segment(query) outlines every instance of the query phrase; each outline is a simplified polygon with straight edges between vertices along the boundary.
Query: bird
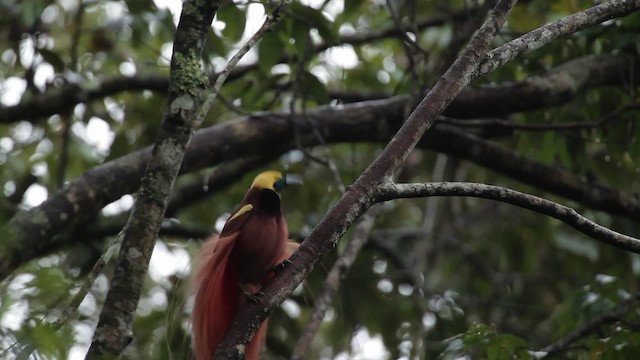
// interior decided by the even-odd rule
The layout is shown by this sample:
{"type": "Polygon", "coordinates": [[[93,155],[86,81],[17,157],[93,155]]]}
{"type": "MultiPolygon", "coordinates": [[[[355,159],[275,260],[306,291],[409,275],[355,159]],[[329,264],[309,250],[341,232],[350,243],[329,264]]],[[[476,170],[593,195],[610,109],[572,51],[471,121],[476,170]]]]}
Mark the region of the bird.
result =
{"type": "MultiPolygon", "coordinates": [[[[274,272],[296,251],[298,244],[289,240],[287,223],[282,213],[280,192],[289,184],[302,184],[302,178],[293,174],[284,174],[277,171],[269,170],[258,174],[240,204],[227,220],[219,236],[213,235],[202,245],[198,258],[198,263],[193,280],[193,288],[195,295],[192,313],[192,335],[194,353],[197,360],[212,360],[216,349],[222,341],[236,312],[250,301],[257,301],[262,287],[274,276],[274,272]]],[[[260,325],[253,339],[246,348],[245,360],[257,360],[266,336],[267,320],[260,325]]]]}

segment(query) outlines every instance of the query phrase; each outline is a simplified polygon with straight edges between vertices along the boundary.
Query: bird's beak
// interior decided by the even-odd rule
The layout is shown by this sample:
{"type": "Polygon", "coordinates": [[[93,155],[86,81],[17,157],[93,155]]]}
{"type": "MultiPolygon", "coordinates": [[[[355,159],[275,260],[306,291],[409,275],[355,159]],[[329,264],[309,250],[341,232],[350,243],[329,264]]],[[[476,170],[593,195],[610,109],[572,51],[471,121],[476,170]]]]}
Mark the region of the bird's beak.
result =
{"type": "Polygon", "coordinates": [[[303,185],[303,180],[302,176],[295,174],[285,174],[285,183],[287,186],[290,185],[303,185]]]}

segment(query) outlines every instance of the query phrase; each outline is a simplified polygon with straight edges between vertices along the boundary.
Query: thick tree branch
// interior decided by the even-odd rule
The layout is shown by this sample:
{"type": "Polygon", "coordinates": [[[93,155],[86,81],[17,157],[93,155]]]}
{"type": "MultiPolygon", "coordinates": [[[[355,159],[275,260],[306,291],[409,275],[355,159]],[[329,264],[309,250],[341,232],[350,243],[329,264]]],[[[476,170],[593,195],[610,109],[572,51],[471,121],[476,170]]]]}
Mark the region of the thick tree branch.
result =
{"type": "MultiPolygon", "coordinates": [[[[327,144],[347,142],[387,142],[402,123],[407,97],[397,97],[389,99],[372,101],[335,107],[321,107],[307,110],[304,115],[266,114],[256,117],[246,117],[199,131],[194,137],[185,156],[181,171],[186,173],[257,154],[278,155],[295,148],[292,122],[300,123],[299,146],[308,147],[319,145],[319,140],[314,131],[304,124],[312,123],[327,144]]],[[[5,230],[13,233],[0,239],[0,278],[6,277],[13,269],[38,255],[59,247],[75,238],[64,234],[94,217],[100,209],[125,194],[134,192],[150,155],[150,149],[143,149],[89,170],[81,177],[70,182],[65,188],[54,193],[40,206],[16,214],[5,230]]],[[[419,143],[419,147],[430,149],[472,161],[490,169],[539,188],[582,203],[591,207],[636,220],[640,218],[640,195],[629,194],[558,168],[536,162],[490,141],[448,126],[436,125],[419,143]]]]}
{"type": "Polygon", "coordinates": [[[562,221],[579,231],[593,238],[608,244],[630,252],[640,253],[640,240],[611,230],[592,221],[582,216],[573,209],[546,199],[502,187],[475,183],[451,182],[439,182],[419,184],[395,184],[390,182],[381,186],[375,196],[375,201],[386,201],[398,198],[405,198],[439,196],[465,196],[489,199],[507,203],[547,215],[562,221]]]}
{"type": "MultiPolygon", "coordinates": [[[[532,111],[565,104],[580,97],[586,90],[606,86],[627,86],[631,84],[640,82],[640,71],[638,71],[638,58],[633,56],[603,55],[590,55],[571,60],[548,71],[534,74],[521,81],[507,81],[494,84],[485,84],[478,86],[469,86],[463,89],[443,113],[447,117],[462,119],[473,119],[489,117],[499,117],[520,112],[532,111]]],[[[390,94],[373,94],[353,92],[338,92],[334,91],[329,94],[335,98],[347,103],[362,101],[390,98],[390,94]]]]}
{"type": "MultiPolygon", "coordinates": [[[[614,55],[593,55],[570,61],[548,72],[531,76],[523,81],[466,87],[443,113],[445,116],[463,118],[496,117],[523,111],[530,111],[566,103],[575,98],[586,89],[604,86],[625,85],[631,81],[640,82],[640,73],[637,69],[637,57],[614,55]]],[[[133,77],[118,77],[106,79],[98,87],[84,88],[78,85],[71,85],[57,93],[41,95],[26,103],[8,107],[0,107],[0,121],[12,122],[22,119],[35,120],[67,111],[80,103],[86,103],[127,91],[151,90],[161,93],[167,93],[168,79],[161,75],[138,75],[133,77]]],[[[385,94],[333,93],[332,97],[348,102],[362,101],[385,98],[391,95],[385,94]]],[[[240,78],[242,74],[233,70],[229,75],[229,80],[240,78]]]]}
{"type": "Polygon", "coordinates": [[[507,149],[493,142],[448,126],[437,125],[420,143],[426,146],[433,145],[441,151],[460,158],[469,160],[492,170],[518,180],[524,183],[531,184],[538,188],[607,212],[625,216],[636,221],[640,215],[640,194],[634,193],[625,193],[582,176],[577,176],[570,172],[561,168],[551,167],[529,159],[513,150],[507,149]],[[439,132],[438,136],[429,137],[430,133],[439,132]]]}
{"type": "Polygon", "coordinates": [[[117,358],[133,339],[132,322],[138,303],[149,262],[174,182],[179,172],[184,154],[195,130],[201,122],[207,110],[207,101],[212,101],[210,96],[205,99],[205,91],[208,86],[208,80],[201,68],[200,60],[206,37],[219,4],[217,1],[205,2],[188,1],[183,4],[183,9],[176,33],[172,58],[169,90],[164,118],[151,154],[151,158],[143,176],[138,194],[123,234],[123,240],[112,280],[91,345],[86,357],[88,359],[117,358]]]}
{"type": "Polygon", "coordinates": [[[372,204],[371,192],[380,182],[389,177],[396,171],[425,132],[456,95],[472,80],[471,75],[487,47],[506,19],[515,2],[514,0],[500,0],[497,4],[493,12],[474,36],[465,50],[413,112],[381,154],[365,171],[314,229],[291,259],[292,264],[262,289],[265,295],[262,299],[262,304],[241,309],[237,314],[223,341],[216,351],[215,356],[224,359],[240,359],[243,355],[243,345],[253,336],[259,325],[270,313],[305,277],[319,260],[330,250],[358,216],[372,204]]]}
{"type": "Polygon", "coordinates": [[[567,103],[576,98],[586,90],[590,88],[617,84],[624,85],[640,80],[637,58],[592,55],[576,59],[568,62],[541,74],[533,75],[522,81],[501,83],[494,85],[485,85],[478,87],[466,87],[442,115],[457,118],[469,118],[498,117],[519,112],[531,111],[567,103]]]}
{"type": "Polygon", "coordinates": [[[9,123],[21,120],[25,120],[33,122],[42,121],[45,117],[69,111],[78,104],[86,103],[127,91],[134,91],[151,90],[166,93],[169,85],[169,77],[162,75],[138,75],[133,77],[116,77],[105,79],[98,87],[84,87],[78,84],[69,84],[59,90],[37,96],[32,99],[13,106],[0,106],[0,122],[9,123]]]}
{"type": "MultiPolygon", "coordinates": [[[[105,79],[98,86],[84,87],[79,84],[70,84],[63,88],[34,98],[25,102],[12,106],[0,106],[0,123],[9,123],[21,120],[25,120],[34,122],[55,114],[68,112],[79,103],[86,103],[128,91],[152,90],[161,93],[166,93],[169,85],[169,79],[166,75],[152,74],[144,74],[131,77],[123,76],[105,79]]],[[[392,26],[384,29],[373,29],[367,32],[350,35],[343,35],[334,43],[323,42],[315,45],[313,51],[319,53],[333,47],[343,45],[360,45],[391,37],[401,36],[401,30],[392,26]]],[[[440,26],[450,21],[459,21],[475,14],[478,9],[468,9],[450,14],[437,15],[431,18],[418,21],[416,26],[420,31],[430,27],[440,26]]],[[[258,69],[258,63],[235,67],[229,74],[228,80],[240,79],[247,72],[258,69]]],[[[215,82],[219,74],[211,74],[210,79],[211,83],[215,82]]],[[[283,57],[280,62],[287,62],[287,58],[283,57]]]]}

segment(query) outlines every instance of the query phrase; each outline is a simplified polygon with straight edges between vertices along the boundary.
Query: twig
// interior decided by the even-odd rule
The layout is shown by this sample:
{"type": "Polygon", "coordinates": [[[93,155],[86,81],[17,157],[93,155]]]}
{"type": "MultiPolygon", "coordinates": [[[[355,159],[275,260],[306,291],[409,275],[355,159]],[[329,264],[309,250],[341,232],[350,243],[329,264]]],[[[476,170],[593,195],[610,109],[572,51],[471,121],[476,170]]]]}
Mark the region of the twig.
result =
{"type": "Polygon", "coordinates": [[[552,217],[562,221],[588,236],[624,250],[633,252],[640,253],[640,240],[611,230],[592,221],[582,216],[573,209],[546,199],[502,187],[477,183],[457,182],[442,182],[407,184],[395,184],[389,181],[380,187],[375,197],[375,201],[385,201],[398,198],[406,198],[432,196],[468,196],[489,199],[503,202],[538,212],[552,217]]]}
{"type": "Polygon", "coordinates": [[[615,18],[625,16],[640,9],[640,0],[611,0],[557,20],[549,24],[545,25],[490,51],[480,65],[473,78],[481,76],[489,73],[522,55],[537,49],[546,44],[561,37],[568,35],[615,18]]]}
{"type": "Polygon", "coordinates": [[[440,117],[438,121],[440,122],[463,127],[498,127],[515,130],[538,131],[572,130],[577,129],[588,129],[601,126],[608,122],[619,119],[620,115],[628,111],[634,111],[640,109],[640,104],[626,105],[607,114],[596,121],[579,121],[558,123],[540,124],[523,124],[501,119],[467,119],[463,120],[444,117],[440,117]]]}
{"type": "MultiPolygon", "coordinates": [[[[402,39],[413,48],[423,54],[427,59],[430,55],[429,52],[424,49],[413,39],[407,34],[407,30],[403,23],[395,6],[392,0],[387,0],[386,2],[393,21],[402,39]]],[[[411,51],[408,51],[407,54],[410,58],[409,61],[413,63],[411,51]]]]}
{"type": "MultiPolygon", "coordinates": [[[[60,138],[61,142],[60,157],[58,163],[56,183],[58,189],[62,188],[64,185],[69,159],[70,135],[71,124],[75,115],[74,116],[70,110],[66,113],[61,114],[61,123],[60,138]]],[[[74,72],[78,71],[77,65],[78,55],[78,46],[81,33],[83,18],[85,10],[85,6],[84,2],[80,1],[74,17],[74,27],[70,49],[70,55],[69,68],[74,72]]]]}
{"type": "Polygon", "coordinates": [[[56,181],[56,188],[59,189],[63,188],[65,180],[69,157],[70,136],[71,122],[74,115],[70,114],[62,114],[60,118],[61,120],[60,138],[61,146],[58,164],[57,168],[56,181]]]}
{"type": "Polygon", "coordinates": [[[228,62],[226,67],[217,77],[212,89],[212,93],[208,94],[208,97],[206,101],[212,102],[219,92],[222,86],[231,72],[242,58],[264,35],[267,32],[279,21],[280,14],[284,5],[285,1],[279,1],[270,15],[269,14],[260,28],[256,32],[232,57],[228,62]]]}
{"type": "MultiPolygon", "coordinates": [[[[76,311],[90,290],[96,280],[122,243],[124,233],[125,229],[123,228],[118,234],[108,245],[106,251],[102,254],[86,277],[83,283],[67,306],[58,317],[56,320],[50,323],[51,328],[56,331],[60,329],[71,317],[76,311]]],[[[27,341],[26,344],[20,352],[19,357],[26,359],[31,355],[35,349],[33,342],[27,341]]]]}

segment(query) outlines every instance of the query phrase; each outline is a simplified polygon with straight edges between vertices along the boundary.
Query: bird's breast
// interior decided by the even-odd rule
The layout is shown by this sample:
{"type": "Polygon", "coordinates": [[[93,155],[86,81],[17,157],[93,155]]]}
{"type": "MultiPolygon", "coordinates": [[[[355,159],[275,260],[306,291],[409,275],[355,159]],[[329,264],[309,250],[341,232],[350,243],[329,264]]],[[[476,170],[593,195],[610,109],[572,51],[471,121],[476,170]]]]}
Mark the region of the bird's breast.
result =
{"type": "Polygon", "coordinates": [[[265,216],[255,216],[247,222],[243,228],[237,245],[236,252],[241,280],[243,282],[260,283],[270,270],[279,262],[282,257],[288,237],[288,233],[286,223],[281,216],[265,216]]]}

